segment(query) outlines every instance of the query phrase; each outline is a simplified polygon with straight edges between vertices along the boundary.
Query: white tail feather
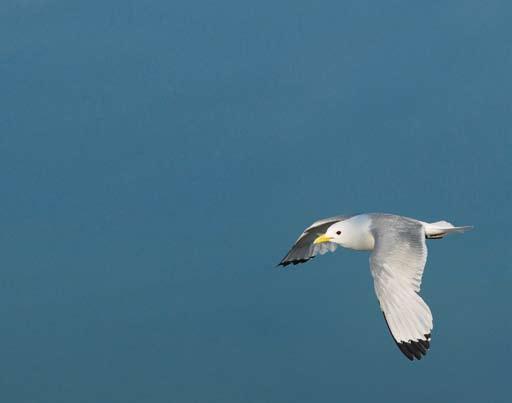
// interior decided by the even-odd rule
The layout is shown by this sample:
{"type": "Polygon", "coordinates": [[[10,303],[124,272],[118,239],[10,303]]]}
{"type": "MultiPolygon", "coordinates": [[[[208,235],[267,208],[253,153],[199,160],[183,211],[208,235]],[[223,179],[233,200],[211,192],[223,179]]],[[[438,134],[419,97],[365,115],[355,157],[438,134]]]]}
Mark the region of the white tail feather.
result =
{"type": "Polygon", "coordinates": [[[450,223],[446,221],[439,221],[432,223],[423,223],[425,230],[425,234],[427,238],[436,239],[441,238],[450,233],[457,232],[461,233],[472,229],[472,226],[465,226],[455,227],[450,223]]]}

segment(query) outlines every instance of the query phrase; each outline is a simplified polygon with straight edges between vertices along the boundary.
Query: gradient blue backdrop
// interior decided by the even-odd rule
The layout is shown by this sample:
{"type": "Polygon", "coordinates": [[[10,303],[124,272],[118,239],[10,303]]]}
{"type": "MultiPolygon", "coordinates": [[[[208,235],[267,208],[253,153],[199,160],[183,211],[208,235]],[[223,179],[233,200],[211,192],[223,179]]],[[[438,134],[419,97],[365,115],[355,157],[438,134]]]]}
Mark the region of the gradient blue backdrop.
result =
{"type": "Polygon", "coordinates": [[[0,401],[12,403],[148,402],[291,403],[309,402],[510,402],[511,320],[510,292],[512,281],[510,234],[511,217],[512,7],[507,1],[163,1],[3,0],[0,14],[0,179],[1,186],[0,355],[0,401]],[[319,217],[369,211],[391,212],[427,220],[444,219],[477,227],[474,232],[431,243],[422,291],[435,316],[432,348],[425,360],[412,363],[403,357],[389,336],[373,292],[367,254],[343,250],[289,270],[274,267],[304,227],[319,217]]]}

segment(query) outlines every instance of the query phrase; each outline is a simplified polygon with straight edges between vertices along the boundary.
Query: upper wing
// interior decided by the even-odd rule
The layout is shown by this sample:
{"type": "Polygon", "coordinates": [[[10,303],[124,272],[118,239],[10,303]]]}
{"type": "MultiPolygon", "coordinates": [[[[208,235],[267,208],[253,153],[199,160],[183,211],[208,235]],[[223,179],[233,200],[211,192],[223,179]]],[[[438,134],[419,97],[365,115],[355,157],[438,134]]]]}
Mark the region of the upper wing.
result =
{"type": "Polygon", "coordinates": [[[433,324],[432,315],[430,309],[419,295],[422,275],[427,258],[427,250],[425,242],[425,232],[422,224],[418,221],[396,216],[373,217],[372,231],[375,239],[375,246],[370,258],[371,273],[374,279],[374,288],[389,329],[399,348],[410,360],[419,359],[425,354],[429,347],[429,341],[433,324]]]}
{"type": "Polygon", "coordinates": [[[336,216],[319,220],[315,222],[307,228],[304,231],[286,255],[278,265],[285,266],[292,264],[296,265],[297,264],[306,262],[318,254],[323,254],[329,251],[334,251],[337,246],[335,243],[327,242],[314,245],[313,242],[318,235],[326,232],[327,229],[333,224],[351,217],[352,216],[336,216]]]}

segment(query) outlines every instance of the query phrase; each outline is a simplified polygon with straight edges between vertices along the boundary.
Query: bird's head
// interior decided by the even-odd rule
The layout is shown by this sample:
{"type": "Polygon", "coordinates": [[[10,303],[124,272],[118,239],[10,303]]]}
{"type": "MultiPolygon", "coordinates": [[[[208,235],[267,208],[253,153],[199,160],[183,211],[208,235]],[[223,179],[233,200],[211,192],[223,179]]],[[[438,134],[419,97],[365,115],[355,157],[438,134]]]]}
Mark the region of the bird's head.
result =
{"type": "Polygon", "coordinates": [[[326,242],[332,242],[342,246],[346,245],[348,239],[347,234],[347,228],[343,221],[334,224],[330,226],[324,234],[318,234],[319,236],[314,240],[314,244],[318,244],[326,242]]]}

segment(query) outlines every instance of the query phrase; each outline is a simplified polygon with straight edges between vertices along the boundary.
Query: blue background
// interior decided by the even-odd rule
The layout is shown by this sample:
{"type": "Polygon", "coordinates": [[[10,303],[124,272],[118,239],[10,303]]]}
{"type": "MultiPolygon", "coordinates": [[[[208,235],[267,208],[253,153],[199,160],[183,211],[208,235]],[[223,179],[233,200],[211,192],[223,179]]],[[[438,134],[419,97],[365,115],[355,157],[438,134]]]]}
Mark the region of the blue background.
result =
{"type": "Polygon", "coordinates": [[[511,254],[509,230],[511,219],[512,6],[507,1],[250,1],[112,1],[4,0],[0,13],[0,180],[1,186],[0,357],[0,398],[6,402],[224,402],[323,402],[391,400],[395,402],[510,402],[511,254]],[[274,268],[304,227],[321,216],[372,211],[395,213],[431,221],[445,219],[459,225],[475,224],[475,231],[431,242],[422,293],[433,311],[435,323],[431,350],[424,360],[412,363],[402,356],[389,336],[374,295],[367,254],[342,250],[288,270],[274,268]]]}

